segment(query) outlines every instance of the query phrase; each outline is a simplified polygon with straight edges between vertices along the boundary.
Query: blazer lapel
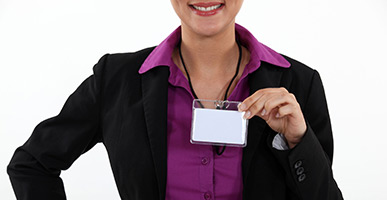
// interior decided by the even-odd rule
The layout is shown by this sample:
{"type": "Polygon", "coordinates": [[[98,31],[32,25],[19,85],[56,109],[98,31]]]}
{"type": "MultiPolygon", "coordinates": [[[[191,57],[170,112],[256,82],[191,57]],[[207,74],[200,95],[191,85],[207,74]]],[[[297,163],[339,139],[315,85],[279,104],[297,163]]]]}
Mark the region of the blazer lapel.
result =
{"type": "MultiPolygon", "coordinates": [[[[242,168],[243,176],[243,180],[244,184],[246,184],[251,162],[255,153],[262,136],[267,125],[265,121],[259,117],[255,116],[249,122],[248,132],[247,145],[243,150],[242,168]]],[[[265,62],[261,62],[261,65],[256,71],[249,75],[248,79],[250,90],[250,95],[254,93],[260,89],[274,87],[279,87],[281,81],[282,73],[283,68],[281,68],[272,65],[265,62]]]]}
{"type": "Polygon", "coordinates": [[[142,75],[142,83],[143,101],[146,124],[155,167],[159,189],[160,199],[165,199],[167,164],[167,111],[168,83],[169,71],[168,67],[160,66],[152,69],[142,75]]]}

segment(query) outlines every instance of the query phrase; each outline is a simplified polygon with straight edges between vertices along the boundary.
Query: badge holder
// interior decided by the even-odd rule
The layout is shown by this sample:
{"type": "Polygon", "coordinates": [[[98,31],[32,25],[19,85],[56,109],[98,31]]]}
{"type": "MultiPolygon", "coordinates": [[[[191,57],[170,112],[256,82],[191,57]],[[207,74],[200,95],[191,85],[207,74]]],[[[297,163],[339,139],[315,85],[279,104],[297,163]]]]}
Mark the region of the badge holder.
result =
{"type": "Polygon", "coordinates": [[[224,146],[245,147],[247,144],[247,132],[248,120],[243,118],[245,112],[238,112],[238,106],[241,102],[232,101],[208,100],[194,99],[193,104],[191,136],[190,140],[192,144],[198,144],[211,145],[224,146]]]}

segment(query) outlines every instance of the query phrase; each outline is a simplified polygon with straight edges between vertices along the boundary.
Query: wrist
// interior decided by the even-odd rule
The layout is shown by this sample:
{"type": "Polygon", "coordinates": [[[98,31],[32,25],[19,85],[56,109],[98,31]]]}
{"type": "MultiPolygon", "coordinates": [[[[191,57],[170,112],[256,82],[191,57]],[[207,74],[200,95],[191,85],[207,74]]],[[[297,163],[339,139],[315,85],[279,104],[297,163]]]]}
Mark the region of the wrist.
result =
{"type": "Polygon", "coordinates": [[[301,142],[302,139],[306,132],[306,127],[305,129],[301,134],[297,134],[292,136],[285,135],[285,138],[290,149],[294,148],[297,144],[301,142]]]}
{"type": "Polygon", "coordinates": [[[292,149],[302,140],[300,139],[299,141],[295,142],[291,142],[287,141],[289,148],[292,149]]]}

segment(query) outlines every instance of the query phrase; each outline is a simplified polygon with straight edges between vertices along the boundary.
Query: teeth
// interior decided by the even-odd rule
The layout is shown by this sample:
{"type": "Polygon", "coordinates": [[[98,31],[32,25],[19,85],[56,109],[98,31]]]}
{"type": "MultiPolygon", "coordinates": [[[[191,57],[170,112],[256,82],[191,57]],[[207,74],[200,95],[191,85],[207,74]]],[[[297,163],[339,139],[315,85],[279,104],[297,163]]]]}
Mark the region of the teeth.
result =
{"type": "Polygon", "coordinates": [[[194,8],[200,11],[211,11],[217,9],[221,7],[221,4],[217,5],[208,7],[201,7],[193,5],[194,8]]]}

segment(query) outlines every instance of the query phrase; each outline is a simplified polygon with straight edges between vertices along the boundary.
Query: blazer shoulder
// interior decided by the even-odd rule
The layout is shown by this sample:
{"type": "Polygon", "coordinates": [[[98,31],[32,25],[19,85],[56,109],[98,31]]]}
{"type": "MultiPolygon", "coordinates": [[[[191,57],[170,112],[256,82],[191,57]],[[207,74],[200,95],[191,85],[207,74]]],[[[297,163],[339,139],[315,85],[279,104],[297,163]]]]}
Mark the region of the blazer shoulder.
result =
{"type": "Polygon", "coordinates": [[[102,91],[117,91],[126,87],[130,85],[134,87],[140,84],[141,77],[138,71],[142,65],[142,64],[155,47],[151,47],[134,52],[122,53],[106,54],[100,58],[100,59],[97,63],[93,68],[93,76],[95,77],[96,83],[100,87],[102,91]]]}
{"type": "MultiPolygon", "coordinates": [[[[290,68],[283,68],[283,73],[281,79],[281,86],[287,88],[291,93],[295,94],[302,108],[309,96],[310,91],[313,90],[313,87],[316,87],[315,81],[314,79],[321,81],[318,72],[314,69],[308,66],[303,63],[284,55],[281,55],[291,64],[290,68]]],[[[321,84],[323,83],[318,83],[321,84]]]]}
{"type": "Polygon", "coordinates": [[[155,47],[150,47],[134,52],[120,53],[108,54],[104,55],[105,59],[104,66],[104,73],[110,74],[111,75],[120,74],[124,73],[125,74],[129,72],[131,73],[135,72],[139,72],[138,71],[142,64],[155,47]]]}
{"type": "Polygon", "coordinates": [[[283,71],[282,83],[289,86],[292,85],[296,85],[299,87],[306,87],[310,85],[311,81],[318,72],[314,69],[308,66],[303,63],[292,58],[284,55],[281,55],[292,65],[288,68],[285,68],[283,71]]]}
{"type": "Polygon", "coordinates": [[[308,76],[308,75],[312,76],[316,71],[316,70],[299,61],[285,55],[281,54],[291,65],[289,69],[290,72],[295,74],[299,74],[304,76],[308,76]]]}

